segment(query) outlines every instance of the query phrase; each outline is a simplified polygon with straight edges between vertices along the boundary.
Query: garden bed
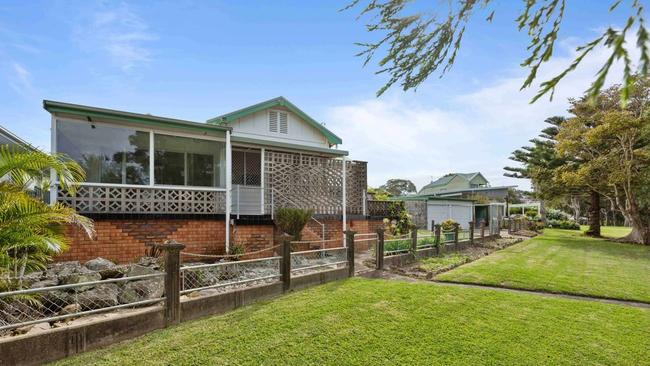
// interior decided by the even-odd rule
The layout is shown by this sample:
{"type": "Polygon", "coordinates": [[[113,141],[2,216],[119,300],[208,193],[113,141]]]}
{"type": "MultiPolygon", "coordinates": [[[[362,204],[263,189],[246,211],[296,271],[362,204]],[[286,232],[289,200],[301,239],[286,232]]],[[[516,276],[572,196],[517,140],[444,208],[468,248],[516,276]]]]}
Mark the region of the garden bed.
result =
{"type": "Polygon", "coordinates": [[[453,269],[464,264],[474,261],[490,254],[496,251],[513,245],[522,241],[524,239],[517,237],[506,237],[488,240],[483,243],[472,246],[468,246],[459,251],[446,252],[434,257],[424,258],[414,263],[402,267],[394,266],[390,267],[392,271],[400,274],[423,279],[433,279],[436,275],[453,269]]]}

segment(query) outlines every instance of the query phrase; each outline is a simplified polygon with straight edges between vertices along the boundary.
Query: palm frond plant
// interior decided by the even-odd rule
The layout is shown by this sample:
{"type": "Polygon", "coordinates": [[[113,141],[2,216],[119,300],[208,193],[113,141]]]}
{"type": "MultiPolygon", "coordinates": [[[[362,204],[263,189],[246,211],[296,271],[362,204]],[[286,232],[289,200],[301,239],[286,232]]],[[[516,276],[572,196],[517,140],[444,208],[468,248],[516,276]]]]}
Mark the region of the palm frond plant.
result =
{"type": "Polygon", "coordinates": [[[64,233],[66,225],[72,225],[82,228],[89,237],[95,236],[92,220],[78,214],[72,209],[57,203],[49,205],[29,193],[30,187],[48,187],[51,171],[56,178],[60,188],[69,192],[75,192],[77,185],[85,179],[85,172],[76,162],[62,155],[54,154],[50,155],[39,151],[26,151],[7,146],[0,146],[0,230],[0,277],[4,283],[0,287],[8,287],[19,288],[23,286],[23,277],[28,272],[44,269],[53,256],[67,249],[67,240],[64,233]]]}

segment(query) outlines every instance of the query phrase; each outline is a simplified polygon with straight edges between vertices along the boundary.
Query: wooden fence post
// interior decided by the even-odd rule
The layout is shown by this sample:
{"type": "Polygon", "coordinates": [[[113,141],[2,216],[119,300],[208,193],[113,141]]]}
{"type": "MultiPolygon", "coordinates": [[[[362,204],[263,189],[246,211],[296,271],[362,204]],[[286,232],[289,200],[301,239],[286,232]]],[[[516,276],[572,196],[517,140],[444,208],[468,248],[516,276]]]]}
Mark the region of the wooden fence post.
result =
{"type": "Polygon", "coordinates": [[[472,221],[469,222],[469,227],[470,245],[473,245],[474,243],[474,222],[472,221]]]}
{"type": "Polygon", "coordinates": [[[415,226],[413,226],[411,230],[411,251],[413,254],[415,256],[417,252],[417,227],[415,226]]]}
{"type": "Polygon", "coordinates": [[[481,243],[483,244],[485,240],[485,224],[486,224],[484,219],[482,219],[480,223],[480,227],[481,243]]]}
{"type": "Polygon", "coordinates": [[[377,229],[377,234],[376,257],[376,269],[383,270],[384,266],[384,231],[382,227],[381,229],[377,229]]]}
{"type": "Polygon", "coordinates": [[[460,225],[458,223],[454,223],[454,243],[457,247],[458,246],[459,238],[459,229],[460,225]]]}
{"type": "Polygon", "coordinates": [[[286,234],[282,236],[282,248],[281,271],[281,279],[283,283],[283,291],[289,291],[291,286],[291,237],[286,234]]]}
{"type": "Polygon", "coordinates": [[[353,277],[355,273],[355,267],[354,256],[355,246],[354,237],[356,233],[355,231],[347,230],[345,232],[347,247],[347,257],[349,273],[348,274],[349,277],[353,277]]]}
{"type": "Polygon", "coordinates": [[[432,234],[436,235],[435,234],[435,229],[436,225],[435,224],[435,220],[431,220],[431,230],[432,234]]]}
{"type": "Polygon", "coordinates": [[[164,253],[165,279],[164,277],[165,295],[165,308],[164,312],[165,318],[165,326],[174,325],[180,323],[180,293],[181,289],[180,278],[180,251],[184,249],[185,245],[176,242],[172,240],[158,246],[164,253]]]}
{"type": "Polygon", "coordinates": [[[436,255],[439,255],[441,251],[440,249],[444,244],[441,239],[441,226],[440,224],[436,224],[435,227],[435,235],[436,251],[436,255]]]}

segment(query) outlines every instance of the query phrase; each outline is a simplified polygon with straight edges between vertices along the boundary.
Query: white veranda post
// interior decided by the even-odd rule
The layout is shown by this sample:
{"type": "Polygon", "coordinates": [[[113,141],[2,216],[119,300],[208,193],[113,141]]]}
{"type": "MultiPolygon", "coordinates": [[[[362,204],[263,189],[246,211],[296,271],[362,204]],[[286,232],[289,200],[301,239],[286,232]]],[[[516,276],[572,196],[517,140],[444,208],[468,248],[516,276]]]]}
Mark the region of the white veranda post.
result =
{"type": "Polygon", "coordinates": [[[225,249],[227,254],[229,252],[230,236],[230,220],[232,200],[232,191],[231,193],[232,185],[232,156],[231,139],[231,135],[230,131],[226,131],[226,197],[225,220],[226,229],[225,234],[225,249]]]}
{"type": "Polygon", "coordinates": [[[347,209],[346,204],[346,159],[344,156],[342,159],[342,222],[343,236],[343,240],[344,246],[348,247],[345,238],[345,232],[347,229],[347,221],[346,223],[347,218],[346,213],[347,209]]]}

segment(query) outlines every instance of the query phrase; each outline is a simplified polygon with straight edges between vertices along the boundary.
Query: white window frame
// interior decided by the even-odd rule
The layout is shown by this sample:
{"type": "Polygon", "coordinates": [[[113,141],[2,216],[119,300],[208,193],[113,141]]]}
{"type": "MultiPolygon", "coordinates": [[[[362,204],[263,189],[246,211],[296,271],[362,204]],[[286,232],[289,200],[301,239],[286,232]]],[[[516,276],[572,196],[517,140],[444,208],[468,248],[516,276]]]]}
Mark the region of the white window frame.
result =
{"type": "MultiPolygon", "coordinates": [[[[57,132],[57,125],[59,121],[66,122],[82,122],[95,125],[99,125],[111,127],[124,127],[131,128],[137,131],[149,133],[150,140],[149,153],[149,184],[143,185],[108,183],[84,182],[81,185],[101,187],[145,188],[178,189],[212,191],[226,191],[226,187],[189,186],[185,185],[158,185],[154,184],[155,180],[154,171],[154,140],[155,134],[167,135],[169,136],[184,137],[221,142],[226,143],[226,139],[220,137],[194,134],[182,132],[174,132],[166,130],[152,128],[142,127],[136,124],[129,124],[90,121],[80,119],[53,117],[52,122],[52,152],[57,153],[58,151],[56,130],[57,132]]],[[[227,164],[226,160],[223,161],[227,164]]]]}

